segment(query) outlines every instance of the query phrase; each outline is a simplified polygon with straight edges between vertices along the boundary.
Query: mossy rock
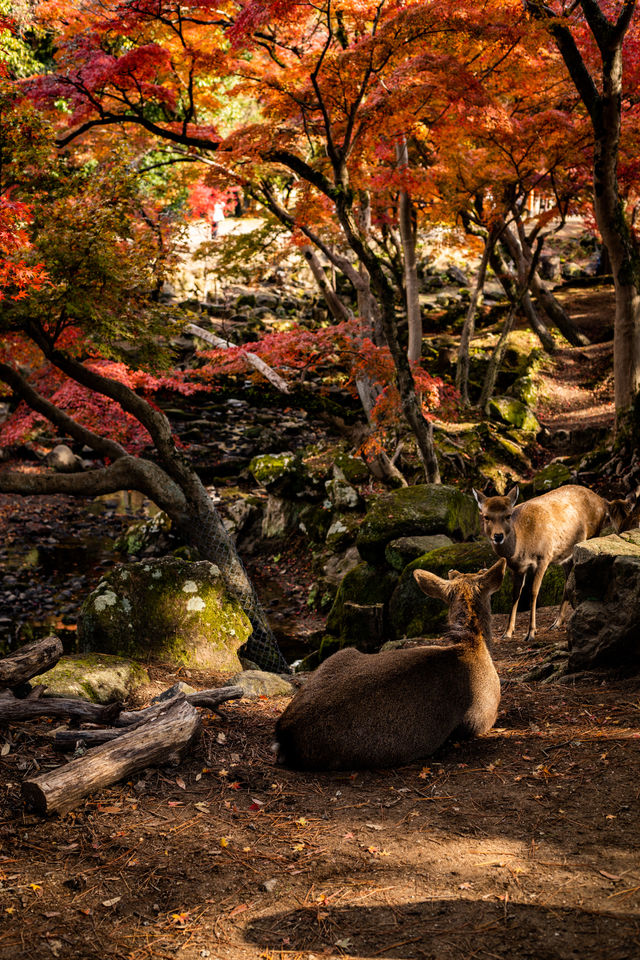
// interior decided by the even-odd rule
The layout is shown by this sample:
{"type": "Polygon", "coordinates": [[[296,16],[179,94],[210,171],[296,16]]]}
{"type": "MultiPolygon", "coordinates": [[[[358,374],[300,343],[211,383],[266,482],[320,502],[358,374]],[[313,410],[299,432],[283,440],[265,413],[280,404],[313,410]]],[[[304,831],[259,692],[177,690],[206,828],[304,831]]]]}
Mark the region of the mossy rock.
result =
{"type": "Polygon", "coordinates": [[[479,520],[477,506],[473,498],[453,487],[433,484],[424,484],[399,489],[378,499],[368,512],[361,524],[356,543],[363,559],[373,563],[383,563],[386,545],[390,542],[401,537],[420,535],[443,534],[466,540],[479,532],[479,520]]]}
{"type": "Polygon", "coordinates": [[[436,549],[453,545],[453,541],[443,533],[429,536],[404,537],[390,542],[385,549],[385,559],[391,568],[400,572],[412,561],[436,549]]]}
{"type": "Polygon", "coordinates": [[[495,396],[489,402],[489,414],[492,418],[505,423],[527,433],[537,434],[540,429],[540,423],[527,405],[515,397],[503,396],[495,396]]]}
{"type": "Polygon", "coordinates": [[[560,462],[549,464],[536,474],[532,482],[532,488],[535,495],[539,495],[555,489],[571,481],[572,477],[571,472],[566,465],[560,462]]]}
{"type": "Polygon", "coordinates": [[[527,375],[517,378],[509,389],[509,394],[530,407],[534,405],[539,398],[542,388],[540,379],[531,373],[527,375]]]}
{"type": "Polygon", "coordinates": [[[31,682],[46,685],[45,697],[78,698],[101,704],[123,701],[139,687],[149,682],[149,676],[143,665],[121,657],[95,653],[63,656],[53,668],[37,677],[31,682]]]}
{"type": "Polygon", "coordinates": [[[395,572],[375,567],[367,563],[360,563],[344,577],[339,587],[334,603],[328,616],[326,626],[328,632],[344,640],[344,604],[348,602],[364,605],[386,604],[392,593],[399,579],[395,572]]]}
{"type": "Polygon", "coordinates": [[[361,516],[345,514],[340,514],[335,516],[327,532],[325,543],[332,551],[337,552],[344,550],[355,542],[361,526],[362,520],[361,516]]]}
{"type": "Polygon", "coordinates": [[[83,604],[79,621],[79,637],[84,649],[145,659],[153,658],[185,666],[234,672],[241,668],[236,650],[248,639],[252,629],[249,619],[237,600],[230,595],[218,568],[209,562],[191,562],[172,557],[157,560],[119,565],[104,578],[83,604]]]}
{"type": "MultiPolygon", "coordinates": [[[[445,605],[437,600],[426,596],[419,588],[413,576],[414,569],[426,569],[447,580],[449,569],[455,569],[462,573],[475,573],[494,564],[498,560],[487,541],[457,544],[432,551],[412,562],[405,569],[389,602],[388,620],[391,634],[395,638],[423,636],[443,633],[447,622],[447,610],[445,605]]],[[[561,603],[564,586],[564,574],[561,568],[552,566],[545,575],[538,600],[538,607],[561,603]]],[[[501,589],[492,596],[492,613],[509,613],[511,608],[512,584],[511,572],[507,570],[501,589]]],[[[526,610],[528,599],[523,590],[519,611],[526,610]]]]}
{"type": "Polygon", "coordinates": [[[366,483],[370,477],[368,468],[364,461],[360,458],[344,453],[340,453],[335,458],[334,466],[336,475],[351,484],[357,484],[366,483]]]}
{"type": "Polygon", "coordinates": [[[281,495],[294,493],[302,487],[303,483],[301,459],[291,452],[283,452],[275,454],[265,454],[253,458],[249,465],[249,470],[259,484],[271,493],[281,495]]]}

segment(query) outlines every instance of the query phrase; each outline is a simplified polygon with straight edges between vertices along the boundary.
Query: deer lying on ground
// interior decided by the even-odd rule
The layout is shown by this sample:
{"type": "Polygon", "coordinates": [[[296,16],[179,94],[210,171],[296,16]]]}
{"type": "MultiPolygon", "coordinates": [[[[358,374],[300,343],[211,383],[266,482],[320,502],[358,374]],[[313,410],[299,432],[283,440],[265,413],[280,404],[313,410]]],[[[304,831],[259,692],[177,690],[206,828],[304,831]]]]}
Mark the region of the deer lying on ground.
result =
{"type": "Polygon", "coordinates": [[[375,768],[402,764],[428,756],[453,735],[469,737],[486,733],[495,722],[500,698],[500,682],[492,660],[490,596],[501,586],[506,565],[501,559],[488,570],[466,575],[451,570],[447,581],[425,570],[414,570],[416,582],[427,595],[449,603],[449,630],[444,639],[451,645],[422,647],[365,654],[348,647],[331,656],[311,675],[277,721],[274,749],[279,762],[301,769],[334,769],[375,768]]]}
{"type": "Polygon", "coordinates": [[[608,501],[608,505],[609,516],[612,524],[617,533],[621,533],[636,528],[640,526],[640,489],[631,492],[623,499],[617,499],[612,501],[608,501]]]}
{"type": "MultiPolygon", "coordinates": [[[[550,563],[563,565],[566,578],[571,568],[573,549],[576,543],[598,535],[609,518],[607,501],[584,486],[566,485],[517,505],[518,487],[514,487],[507,495],[488,497],[473,489],[474,495],[479,505],[483,529],[497,555],[505,558],[513,576],[512,609],[504,638],[511,638],[515,628],[517,608],[528,571],[533,574],[529,626],[526,642],[533,640],[536,632],[536,603],[543,577],[550,563]]],[[[564,594],[560,612],[553,626],[558,627],[564,625],[570,606],[564,594]]]]}

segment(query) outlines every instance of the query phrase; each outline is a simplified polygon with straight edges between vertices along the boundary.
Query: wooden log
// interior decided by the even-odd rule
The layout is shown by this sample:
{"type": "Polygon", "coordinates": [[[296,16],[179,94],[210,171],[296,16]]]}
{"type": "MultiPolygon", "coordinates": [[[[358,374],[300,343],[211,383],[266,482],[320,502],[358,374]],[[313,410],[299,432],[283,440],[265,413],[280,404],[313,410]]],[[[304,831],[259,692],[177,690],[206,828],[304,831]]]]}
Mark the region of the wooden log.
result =
{"type": "Polygon", "coordinates": [[[88,794],[110,785],[123,778],[150,766],[160,765],[182,757],[199,731],[200,719],[197,710],[182,697],[171,701],[162,712],[133,730],[129,730],[115,740],[97,747],[83,756],[36,778],[23,781],[22,794],[25,801],[40,814],[65,813],[72,809],[88,794]]]}
{"type": "Polygon", "coordinates": [[[137,711],[122,711],[115,720],[116,726],[99,730],[64,730],[56,732],[53,739],[53,747],[62,752],[74,749],[77,743],[81,742],[91,747],[113,740],[127,733],[152,719],[166,709],[169,703],[183,698],[190,704],[215,711],[224,702],[242,697],[244,692],[240,686],[198,691],[188,695],[180,694],[168,700],[137,711]]]}
{"type": "Polygon", "coordinates": [[[14,687],[51,668],[61,658],[63,651],[62,644],[58,637],[52,635],[42,640],[27,644],[9,656],[0,660],[0,687],[14,687]]]}
{"type": "MultiPolygon", "coordinates": [[[[192,705],[207,708],[214,711],[223,703],[229,700],[241,698],[244,694],[242,687],[238,686],[214,688],[181,695],[192,705]]],[[[158,705],[153,705],[138,711],[122,711],[114,722],[116,727],[125,727],[138,722],[144,718],[154,715],[158,706],[163,706],[172,701],[166,701],[158,705]]]]}
{"type": "Polygon", "coordinates": [[[122,710],[122,706],[119,702],[106,705],[93,704],[79,699],[45,698],[39,697],[35,699],[4,698],[0,699],[0,724],[43,717],[68,718],[72,720],[101,724],[110,724],[122,710]]]}

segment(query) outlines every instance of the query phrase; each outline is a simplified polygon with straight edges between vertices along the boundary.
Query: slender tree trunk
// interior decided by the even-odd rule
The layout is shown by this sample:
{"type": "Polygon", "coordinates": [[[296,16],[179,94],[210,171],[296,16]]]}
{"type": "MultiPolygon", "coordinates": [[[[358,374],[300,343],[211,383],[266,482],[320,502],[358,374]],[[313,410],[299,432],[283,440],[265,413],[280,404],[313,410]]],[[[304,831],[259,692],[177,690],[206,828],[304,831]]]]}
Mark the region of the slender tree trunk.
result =
{"type": "Polygon", "coordinates": [[[331,285],[328,281],[321,263],[317,255],[311,246],[306,246],[303,252],[305,259],[308,263],[315,280],[320,290],[331,315],[338,322],[343,322],[353,318],[351,311],[346,307],[331,285]]]}
{"type": "Polygon", "coordinates": [[[556,345],[550,332],[539,316],[527,291],[520,299],[516,281],[509,268],[500,250],[500,244],[496,242],[490,256],[490,263],[509,300],[512,304],[517,301],[521,304],[524,315],[532,329],[538,337],[545,351],[550,355],[556,352],[556,345]]]}
{"type": "Polygon", "coordinates": [[[484,287],[491,249],[494,241],[490,232],[485,240],[485,244],[473,292],[462,330],[458,353],[455,384],[460,393],[463,404],[469,407],[469,392],[468,388],[469,370],[469,352],[470,344],[475,328],[475,318],[479,300],[484,287]]]}
{"type": "MultiPolygon", "coordinates": [[[[419,299],[415,235],[412,213],[412,200],[405,189],[400,191],[398,216],[404,263],[404,274],[408,332],[408,342],[407,355],[410,363],[418,362],[421,356],[422,338],[422,322],[419,299]]],[[[401,171],[408,171],[409,164],[407,140],[403,137],[396,147],[397,164],[401,171]]]]}
{"type": "Polygon", "coordinates": [[[494,392],[498,373],[506,350],[508,336],[512,329],[515,322],[517,303],[512,303],[499,338],[490,358],[488,367],[486,372],[479,403],[481,410],[486,414],[488,410],[488,404],[494,392]]]}
{"type": "MultiPolygon", "coordinates": [[[[534,296],[537,297],[544,311],[569,343],[575,346],[584,346],[590,344],[588,338],[579,332],[569,316],[539,276],[538,271],[531,271],[530,289],[534,296]]],[[[509,226],[503,225],[503,234],[504,242],[516,266],[520,282],[529,273],[533,257],[533,251],[527,242],[524,232],[524,228],[521,222],[516,221],[519,228],[519,237],[509,226]]]]}

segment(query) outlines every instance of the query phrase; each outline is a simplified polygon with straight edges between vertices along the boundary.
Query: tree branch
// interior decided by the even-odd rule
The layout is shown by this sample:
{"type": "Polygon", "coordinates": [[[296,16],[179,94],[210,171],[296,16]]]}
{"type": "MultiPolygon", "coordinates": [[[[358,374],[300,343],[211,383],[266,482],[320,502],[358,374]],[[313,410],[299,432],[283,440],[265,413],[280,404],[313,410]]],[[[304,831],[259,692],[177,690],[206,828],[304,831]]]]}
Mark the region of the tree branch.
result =
{"type": "Polygon", "coordinates": [[[0,363],[0,379],[13,389],[28,405],[32,409],[46,417],[50,422],[61,428],[64,432],[80,442],[90,447],[102,456],[115,460],[126,455],[125,449],[118,443],[98,435],[81,425],[74,419],[42,396],[34,389],[28,383],[16,369],[4,363],[0,363]]]}
{"type": "Polygon", "coordinates": [[[17,471],[0,471],[0,492],[26,495],[61,494],[83,497],[112,493],[125,489],[136,489],[148,496],[159,506],[166,510],[185,512],[186,500],[182,492],[161,469],[151,462],[134,456],[125,455],[107,467],[73,474],[51,473],[25,473],[17,471]]]}

